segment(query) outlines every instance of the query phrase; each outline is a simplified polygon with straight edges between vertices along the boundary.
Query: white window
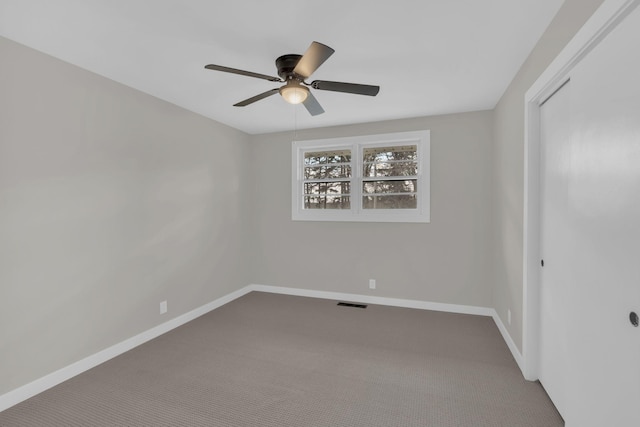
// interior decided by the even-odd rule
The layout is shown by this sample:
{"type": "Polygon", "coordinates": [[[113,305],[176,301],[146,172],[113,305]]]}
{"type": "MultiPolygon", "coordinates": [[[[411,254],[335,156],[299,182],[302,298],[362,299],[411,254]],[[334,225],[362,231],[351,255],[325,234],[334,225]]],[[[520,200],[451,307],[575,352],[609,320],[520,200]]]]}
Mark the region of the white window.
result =
{"type": "Polygon", "coordinates": [[[430,222],[429,164],[430,154],[430,131],[416,131],[390,134],[292,142],[293,173],[292,182],[292,220],[333,221],[416,222],[430,222]]]}

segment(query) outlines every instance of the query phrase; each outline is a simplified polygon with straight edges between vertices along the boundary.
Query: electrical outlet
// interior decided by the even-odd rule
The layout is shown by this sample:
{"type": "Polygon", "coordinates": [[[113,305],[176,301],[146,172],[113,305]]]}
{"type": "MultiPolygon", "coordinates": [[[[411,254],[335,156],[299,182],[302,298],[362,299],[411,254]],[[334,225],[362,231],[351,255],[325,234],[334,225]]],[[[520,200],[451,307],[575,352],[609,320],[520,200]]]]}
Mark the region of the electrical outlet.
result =
{"type": "Polygon", "coordinates": [[[507,319],[508,325],[511,325],[511,311],[512,310],[508,309],[507,314],[507,319]]]}
{"type": "Polygon", "coordinates": [[[369,289],[376,289],[376,280],[374,279],[369,279],[369,289]]]}
{"type": "Polygon", "coordinates": [[[164,314],[167,313],[168,310],[167,301],[163,301],[161,302],[160,303],[160,314],[164,314]]]}

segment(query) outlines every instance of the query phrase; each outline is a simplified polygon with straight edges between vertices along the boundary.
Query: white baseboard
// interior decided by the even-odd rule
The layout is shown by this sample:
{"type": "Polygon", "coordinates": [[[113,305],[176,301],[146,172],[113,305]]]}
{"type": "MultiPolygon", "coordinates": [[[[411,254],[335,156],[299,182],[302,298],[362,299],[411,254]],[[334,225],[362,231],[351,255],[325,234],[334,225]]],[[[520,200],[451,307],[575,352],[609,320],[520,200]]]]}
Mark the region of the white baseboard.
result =
{"type": "Polygon", "coordinates": [[[490,309],[493,311],[492,315],[493,319],[497,326],[501,334],[512,354],[518,366],[523,374],[524,375],[523,367],[524,367],[522,354],[517,347],[504,324],[495,309],[490,309]]]}
{"type": "Polygon", "coordinates": [[[249,288],[254,291],[274,293],[317,298],[374,304],[407,308],[411,308],[465,314],[469,314],[485,316],[493,316],[493,309],[484,307],[471,306],[440,303],[416,300],[391,298],[354,294],[311,290],[295,288],[253,284],[249,288]]]}
{"type": "Polygon", "coordinates": [[[401,299],[335,292],[319,291],[297,288],[252,284],[248,289],[255,291],[308,297],[355,302],[409,308],[439,311],[462,314],[468,314],[492,317],[521,371],[523,367],[522,356],[495,309],[484,307],[440,303],[417,300],[401,299]]]}
{"type": "Polygon", "coordinates": [[[25,400],[142,344],[253,291],[336,300],[418,309],[485,316],[492,317],[521,370],[523,366],[522,356],[494,308],[440,303],[416,300],[391,298],[344,293],[310,290],[297,288],[252,284],[231,293],[137,335],[27,384],[0,396],[0,412],[25,400]]]}
{"type": "Polygon", "coordinates": [[[188,322],[232,301],[250,292],[252,287],[248,286],[233,292],[148,330],[85,358],[25,385],[11,391],[0,396],[0,411],[4,410],[94,367],[188,322]]]}

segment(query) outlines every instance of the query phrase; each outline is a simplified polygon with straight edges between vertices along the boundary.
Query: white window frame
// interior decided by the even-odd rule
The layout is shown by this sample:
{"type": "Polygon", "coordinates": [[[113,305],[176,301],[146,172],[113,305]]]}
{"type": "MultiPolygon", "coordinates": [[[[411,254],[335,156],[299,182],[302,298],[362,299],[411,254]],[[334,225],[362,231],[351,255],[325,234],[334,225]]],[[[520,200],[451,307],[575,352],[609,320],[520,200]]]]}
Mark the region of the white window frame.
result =
{"type": "Polygon", "coordinates": [[[367,222],[397,222],[430,223],[430,130],[417,131],[350,137],[297,141],[292,141],[292,219],[296,221],[344,221],[367,222]],[[399,146],[402,145],[416,145],[418,158],[417,193],[417,209],[362,209],[362,173],[363,149],[378,146],[399,146]],[[351,194],[351,209],[304,209],[303,191],[304,175],[304,156],[306,152],[340,150],[350,149],[352,161],[351,194]]]}

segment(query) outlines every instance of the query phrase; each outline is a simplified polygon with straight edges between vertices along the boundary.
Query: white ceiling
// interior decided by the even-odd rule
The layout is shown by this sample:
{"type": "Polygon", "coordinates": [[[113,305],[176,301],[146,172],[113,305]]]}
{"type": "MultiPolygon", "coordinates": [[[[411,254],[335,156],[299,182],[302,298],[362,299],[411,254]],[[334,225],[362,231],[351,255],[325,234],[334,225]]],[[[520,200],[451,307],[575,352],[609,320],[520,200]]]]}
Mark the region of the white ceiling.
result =
{"type": "Polygon", "coordinates": [[[561,5],[563,0],[285,0],[277,2],[257,0],[0,0],[0,35],[49,54],[192,111],[252,134],[279,131],[487,109],[493,108],[561,5]],[[302,54],[313,40],[332,46],[336,52],[308,80],[329,80],[380,85],[380,94],[374,97],[315,90],[314,94],[327,113],[311,118],[303,106],[291,106],[278,96],[273,96],[246,107],[232,107],[234,103],[279,86],[269,81],[203,69],[210,63],[276,76],[275,58],[290,53],[302,54]]]}

